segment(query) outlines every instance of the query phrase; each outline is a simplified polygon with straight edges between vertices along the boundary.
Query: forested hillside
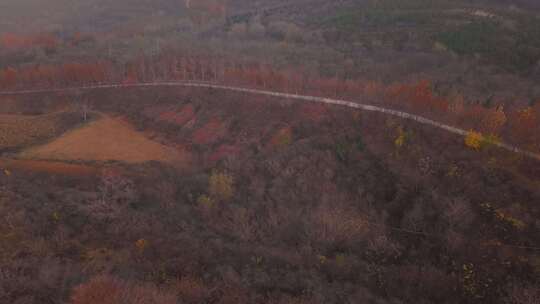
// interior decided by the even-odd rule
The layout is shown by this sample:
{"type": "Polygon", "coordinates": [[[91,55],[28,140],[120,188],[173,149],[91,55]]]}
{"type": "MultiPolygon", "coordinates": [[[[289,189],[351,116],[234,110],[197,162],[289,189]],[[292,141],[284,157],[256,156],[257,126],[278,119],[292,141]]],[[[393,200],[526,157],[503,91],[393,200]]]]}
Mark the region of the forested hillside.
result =
{"type": "Polygon", "coordinates": [[[540,13],[537,1],[437,0],[114,0],[3,0],[0,4],[0,303],[31,304],[316,304],[411,303],[540,304],[540,13]]]}

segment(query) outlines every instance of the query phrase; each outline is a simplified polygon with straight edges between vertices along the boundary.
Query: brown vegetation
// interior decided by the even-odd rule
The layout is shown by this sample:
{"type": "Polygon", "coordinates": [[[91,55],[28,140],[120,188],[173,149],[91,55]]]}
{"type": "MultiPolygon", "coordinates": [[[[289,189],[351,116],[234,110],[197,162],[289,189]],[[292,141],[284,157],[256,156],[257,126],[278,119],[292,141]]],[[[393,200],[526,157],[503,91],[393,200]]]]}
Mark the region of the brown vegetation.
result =
{"type": "Polygon", "coordinates": [[[94,304],[98,303],[107,304],[121,304],[125,303],[138,304],[173,304],[177,303],[176,296],[170,292],[163,292],[151,285],[143,286],[134,285],[113,277],[103,276],[97,276],[86,283],[79,286],[74,289],[70,304],[94,304]]]}
{"type": "Polygon", "coordinates": [[[140,304],[284,304],[401,303],[474,304],[539,303],[540,269],[540,163],[491,146],[501,140],[531,151],[540,151],[540,89],[538,85],[540,49],[536,11],[522,10],[507,1],[389,0],[366,1],[290,0],[117,0],[113,1],[49,0],[47,9],[27,9],[43,5],[41,0],[2,0],[0,16],[0,221],[0,303],[140,304]],[[62,88],[111,84],[135,84],[166,81],[198,81],[278,92],[343,99],[404,111],[471,131],[466,138],[389,115],[256,94],[192,87],[155,86],[67,91],[62,88]],[[7,90],[60,90],[1,95],[7,90]],[[14,6],[27,13],[11,14],[14,6]],[[63,112],[66,108],[77,108],[77,113],[63,112]],[[87,117],[90,113],[88,124],[76,129],[87,117]],[[508,72],[509,67],[518,67],[520,72],[508,72]]]}
{"type": "MultiPolygon", "coordinates": [[[[105,303],[137,294],[146,301],[177,301],[191,303],[359,303],[366,300],[384,303],[420,301],[428,303],[498,303],[518,296],[508,280],[534,286],[537,269],[534,248],[540,240],[534,232],[538,211],[533,202],[539,199],[537,175],[531,173],[535,164],[517,160],[499,150],[486,149],[481,153],[464,148],[463,139],[384,115],[358,115],[342,108],[326,108],[326,119],[316,122],[297,101],[269,102],[265,99],[253,100],[237,93],[223,93],[218,101],[209,89],[179,91],[159,88],[87,93],[94,110],[107,113],[107,132],[96,132],[99,120],[59,138],[84,146],[84,141],[116,133],[138,143],[140,134],[110,116],[122,114],[144,134],[156,134],[171,146],[185,144],[195,131],[215,122],[217,117],[227,117],[227,133],[208,144],[193,145],[193,166],[181,172],[166,162],[118,163],[100,168],[98,173],[84,180],[74,175],[38,174],[12,166],[11,174],[0,174],[1,258],[3,301],[10,302],[30,297],[38,301],[86,301],[95,296],[105,303]],[[160,113],[194,107],[197,122],[188,129],[172,120],[160,120],[160,113]],[[216,155],[219,160],[208,162],[208,157],[216,155]],[[84,136],[71,136],[85,130],[84,136]],[[402,137],[398,147],[395,139],[402,137]]],[[[134,158],[125,150],[114,155],[134,158]]]]}
{"type": "Polygon", "coordinates": [[[198,129],[193,133],[193,141],[195,144],[204,145],[210,144],[215,142],[219,139],[224,135],[226,131],[226,127],[224,123],[218,118],[214,118],[198,129]]]}
{"type": "Polygon", "coordinates": [[[0,114],[0,151],[5,150],[13,150],[16,148],[21,148],[40,143],[53,138],[72,128],[83,121],[78,114],[73,112],[59,112],[55,113],[34,116],[24,115],[12,115],[0,114]]]}

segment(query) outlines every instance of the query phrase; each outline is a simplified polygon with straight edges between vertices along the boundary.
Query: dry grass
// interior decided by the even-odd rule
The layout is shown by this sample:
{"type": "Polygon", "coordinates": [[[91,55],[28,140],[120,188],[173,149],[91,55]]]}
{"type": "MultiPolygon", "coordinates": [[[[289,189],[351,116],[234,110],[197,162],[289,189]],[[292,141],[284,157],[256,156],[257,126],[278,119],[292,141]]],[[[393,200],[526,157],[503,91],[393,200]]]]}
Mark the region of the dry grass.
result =
{"type": "Polygon", "coordinates": [[[19,154],[21,158],[56,160],[110,161],[119,161],[131,163],[139,163],[149,161],[160,161],[173,163],[186,164],[190,158],[188,153],[174,148],[165,146],[147,138],[142,134],[136,131],[127,123],[120,120],[108,117],[104,117],[85,126],[67,133],[50,143],[29,149],[19,154]]]}
{"type": "Polygon", "coordinates": [[[66,131],[68,129],[81,122],[80,118],[77,113],[69,112],[59,112],[55,113],[37,116],[19,115],[0,115],[0,150],[7,149],[14,149],[24,147],[42,142],[55,137],[66,131]]]}

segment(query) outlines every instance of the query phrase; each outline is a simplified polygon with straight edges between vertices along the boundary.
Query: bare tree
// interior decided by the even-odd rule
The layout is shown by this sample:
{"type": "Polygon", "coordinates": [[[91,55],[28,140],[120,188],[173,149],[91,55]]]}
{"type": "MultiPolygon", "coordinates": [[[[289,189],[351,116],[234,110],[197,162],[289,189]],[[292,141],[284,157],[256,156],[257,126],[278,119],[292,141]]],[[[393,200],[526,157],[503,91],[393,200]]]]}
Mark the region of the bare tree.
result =
{"type": "Polygon", "coordinates": [[[86,122],[88,118],[88,114],[90,110],[90,106],[87,98],[85,98],[83,94],[80,90],[76,90],[73,94],[72,98],[74,105],[76,111],[80,113],[84,122],[86,122]]]}

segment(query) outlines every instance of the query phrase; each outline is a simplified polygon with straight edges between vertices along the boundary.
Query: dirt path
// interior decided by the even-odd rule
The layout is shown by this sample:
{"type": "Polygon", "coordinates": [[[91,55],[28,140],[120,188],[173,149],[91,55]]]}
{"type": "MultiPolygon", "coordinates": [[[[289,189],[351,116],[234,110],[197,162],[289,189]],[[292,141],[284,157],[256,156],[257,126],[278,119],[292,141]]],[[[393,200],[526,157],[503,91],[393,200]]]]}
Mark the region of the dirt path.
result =
{"type": "MultiPolygon", "coordinates": [[[[210,83],[191,81],[185,81],[183,82],[160,82],[146,83],[124,84],[108,84],[66,88],[35,90],[25,90],[0,92],[0,95],[7,95],[28,94],[58,92],[62,92],[74,90],[88,90],[118,88],[151,87],[162,87],[166,86],[173,87],[194,87],[207,88],[231,91],[293,99],[342,106],[368,111],[383,113],[388,115],[400,117],[404,119],[413,120],[419,123],[444,130],[448,132],[462,136],[466,136],[468,131],[428,119],[424,117],[401,111],[393,110],[371,105],[362,104],[343,100],[312,96],[283,93],[278,92],[229,86],[210,83]]],[[[498,147],[524,156],[530,158],[540,161],[540,154],[535,153],[504,143],[495,143],[498,147]]]]}

